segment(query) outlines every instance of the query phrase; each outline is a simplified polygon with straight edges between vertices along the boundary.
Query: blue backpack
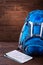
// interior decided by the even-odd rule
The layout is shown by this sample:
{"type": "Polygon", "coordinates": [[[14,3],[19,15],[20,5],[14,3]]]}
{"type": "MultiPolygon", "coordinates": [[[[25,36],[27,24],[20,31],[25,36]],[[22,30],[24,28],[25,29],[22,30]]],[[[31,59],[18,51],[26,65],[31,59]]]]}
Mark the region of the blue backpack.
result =
{"type": "Polygon", "coordinates": [[[25,53],[29,55],[43,55],[43,10],[33,10],[35,11],[31,11],[27,16],[25,22],[21,31],[19,39],[19,43],[18,47],[25,53]]]}

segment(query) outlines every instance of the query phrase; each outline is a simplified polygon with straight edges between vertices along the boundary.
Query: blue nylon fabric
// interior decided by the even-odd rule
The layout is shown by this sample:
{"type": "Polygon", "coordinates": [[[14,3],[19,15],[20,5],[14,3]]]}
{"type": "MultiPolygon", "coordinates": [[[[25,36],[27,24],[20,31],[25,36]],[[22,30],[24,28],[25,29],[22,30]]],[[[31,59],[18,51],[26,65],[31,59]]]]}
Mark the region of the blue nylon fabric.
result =
{"type": "Polygon", "coordinates": [[[26,21],[30,22],[29,21],[29,20],[33,22],[34,23],[42,23],[43,21],[43,10],[33,10],[35,11],[31,11],[27,16],[26,21]]]}
{"type": "Polygon", "coordinates": [[[33,31],[34,35],[36,34],[40,34],[40,26],[34,26],[34,30],[33,28],[34,32],[33,31]]]}
{"type": "MultiPolygon", "coordinates": [[[[32,21],[30,22],[37,23],[42,23],[43,21],[43,10],[33,10],[35,11],[31,11],[27,16],[24,24],[20,35],[19,41],[20,43],[18,44],[22,45],[22,48],[20,49],[23,49],[23,52],[30,55],[43,55],[43,40],[41,40],[41,39],[37,37],[32,37],[34,38],[29,39],[26,41],[25,42],[26,38],[26,37],[30,37],[30,27],[27,22],[32,21]]],[[[34,27],[34,34],[39,34],[40,32],[40,27],[34,27]]],[[[43,38],[43,35],[42,36],[43,38]]]]}

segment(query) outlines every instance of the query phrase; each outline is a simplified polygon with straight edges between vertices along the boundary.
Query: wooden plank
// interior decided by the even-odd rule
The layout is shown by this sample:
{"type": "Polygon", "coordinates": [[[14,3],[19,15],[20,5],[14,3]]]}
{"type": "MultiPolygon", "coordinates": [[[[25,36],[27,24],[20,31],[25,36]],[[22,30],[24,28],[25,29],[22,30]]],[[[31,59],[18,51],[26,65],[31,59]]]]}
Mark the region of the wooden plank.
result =
{"type": "Polygon", "coordinates": [[[29,12],[36,9],[43,9],[43,0],[0,0],[0,41],[5,41],[3,40],[8,41],[18,41],[19,35],[22,27],[24,23],[26,17],[29,12]],[[17,32],[18,32],[18,33],[17,34],[17,32]]]}

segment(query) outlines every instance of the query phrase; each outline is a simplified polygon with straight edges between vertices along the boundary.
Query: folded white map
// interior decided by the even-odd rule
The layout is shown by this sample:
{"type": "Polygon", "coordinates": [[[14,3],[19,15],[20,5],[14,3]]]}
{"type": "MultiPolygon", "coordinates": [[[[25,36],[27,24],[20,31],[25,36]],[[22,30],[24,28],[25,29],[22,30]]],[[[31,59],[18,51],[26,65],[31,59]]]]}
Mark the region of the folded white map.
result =
{"type": "Polygon", "coordinates": [[[17,50],[12,50],[14,51],[11,51],[5,54],[4,56],[16,61],[20,63],[23,63],[28,61],[32,59],[34,57],[32,57],[21,52],[17,50]]]}

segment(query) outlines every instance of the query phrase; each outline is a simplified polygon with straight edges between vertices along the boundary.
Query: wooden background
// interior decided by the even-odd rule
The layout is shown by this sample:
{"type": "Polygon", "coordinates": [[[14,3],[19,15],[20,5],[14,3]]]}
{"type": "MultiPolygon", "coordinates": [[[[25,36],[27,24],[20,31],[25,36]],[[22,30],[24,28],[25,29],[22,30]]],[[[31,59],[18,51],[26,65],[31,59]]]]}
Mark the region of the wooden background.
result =
{"type": "Polygon", "coordinates": [[[8,41],[6,42],[11,41],[13,41],[18,42],[21,29],[24,23],[24,21],[29,11],[30,13],[31,10],[38,9],[43,9],[43,0],[0,0],[0,41],[8,41]]]}

